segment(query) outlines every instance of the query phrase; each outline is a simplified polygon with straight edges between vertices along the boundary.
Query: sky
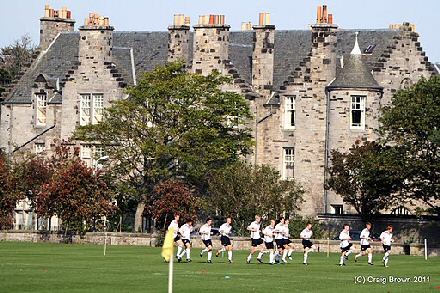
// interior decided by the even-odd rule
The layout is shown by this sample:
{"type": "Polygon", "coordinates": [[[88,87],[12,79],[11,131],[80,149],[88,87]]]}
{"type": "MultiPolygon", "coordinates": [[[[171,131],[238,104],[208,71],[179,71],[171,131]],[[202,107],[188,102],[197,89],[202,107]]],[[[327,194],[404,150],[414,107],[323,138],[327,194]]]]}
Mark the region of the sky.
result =
{"type": "Polygon", "coordinates": [[[430,61],[440,62],[440,39],[436,26],[439,20],[440,0],[330,0],[326,1],[318,0],[121,0],[0,0],[0,47],[6,46],[25,34],[29,34],[36,45],[39,40],[39,18],[44,15],[44,4],[50,4],[55,10],[67,5],[76,21],[75,29],[82,25],[89,12],[95,12],[110,18],[110,24],[120,31],[164,31],[171,22],[173,14],[182,13],[191,16],[191,25],[196,24],[199,15],[212,14],[224,14],[227,24],[231,25],[231,30],[240,30],[241,23],[247,21],[258,23],[258,12],[271,12],[271,23],[281,30],[296,29],[307,29],[316,19],[316,5],[328,4],[329,12],[334,14],[334,21],[341,29],[369,29],[388,28],[389,24],[396,23],[410,22],[416,24],[421,43],[430,61]]]}

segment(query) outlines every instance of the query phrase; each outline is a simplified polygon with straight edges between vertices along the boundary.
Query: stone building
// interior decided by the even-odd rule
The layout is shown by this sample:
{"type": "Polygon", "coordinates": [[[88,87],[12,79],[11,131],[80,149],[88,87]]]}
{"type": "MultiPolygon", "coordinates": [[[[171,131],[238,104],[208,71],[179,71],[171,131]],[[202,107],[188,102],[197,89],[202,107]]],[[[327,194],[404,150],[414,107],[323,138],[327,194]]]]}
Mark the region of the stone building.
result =
{"type": "MultiPolygon", "coordinates": [[[[2,98],[0,126],[0,147],[10,155],[18,149],[28,149],[35,152],[50,151],[56,139],[68,140],[76,126],[100,122],[103,109],[113,100],[126,98],[124,87],[135,84],[141,74],[169,61],[184,60],[189,71],[200,74],[209,74],[213,69],[232,77],[233,85],[224,89],[242,93],[248,100],[255,117],[249,124],[253,129],[256,142],[254,155],[247,159],[254,163],[272,165],[280,171],[284,179],[296,178],[306,189],[306,201],[302,209],[303,214],[314,215],[320,213],[345,213],[351,211],[337,195],[324,190],[325,170],[329,163],[329,154],[332,149],[346,150],[357,140],[374,140],[380,108],[389,102],[393,94],[401,88],[414,83],[421,78],[437,74],[436,67],[429,62],[422,48],[413,24],[392,25],[387,29],[349,30],[338,28],[326,6],[318,7],[316,23],[307,30],[276,30],[268,13],[261,13],[258,24],[251,27],[248,22],[243,25],[244,31],[231,31],[223,15],[202,15],[191,31],[189,18],[179,14],[174,16],[173,24],[164,32],[125,32],[115,31],[108,18],[91,13],[78,31],[74,30],[72,15],[66,8],[57,11],[47,6],[44,15],[40,20],[40,52],[21,79],[12,84],[2,98]]],[[[81,157],[91,165],[99,149],[85,144],[81,146],[81,157]]]]}

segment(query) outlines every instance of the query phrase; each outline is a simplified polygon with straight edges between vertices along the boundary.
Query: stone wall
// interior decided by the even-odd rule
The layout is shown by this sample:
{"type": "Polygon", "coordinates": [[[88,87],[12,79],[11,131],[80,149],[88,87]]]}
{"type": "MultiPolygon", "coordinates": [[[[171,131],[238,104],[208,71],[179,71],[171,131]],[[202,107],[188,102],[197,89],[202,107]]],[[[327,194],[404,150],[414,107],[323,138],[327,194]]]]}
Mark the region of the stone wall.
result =
{"type": "Polygon", "coordinates": [[[44,17],[40,19],[40,42],[39,46],[41,50],[47,49],[52,42],[58,35],[60,32],[73,31],[75,22],[73,19],[67,19],[56,17],[44,17]]]}
{"type": "MultiPolygon", "coordinates": [[[[0,231],[0,241],[18,241],[40,243],[65,243],[63,236],[58,234],[45,234],[34,232],[8,231],[0,231]]],[[[128,245],[157,246],[159,240],[155,237],[149,234],[137,233],[109,233],[107,235],[107,245],[128,245]]],[[[89,244],[104,245],[105,234],[101,232],[95,233],[88,233],[84,236],[73,235],[72,240],[72,244],[89,244]]],[[[340,252],[339,245],[340,241],[334,240],[313,240],[313,242],[318,248],[320,252],[324,253],[328,252],[335,253],[340,252]]],[[[248,238],[234,237],[232,243],[235,250],[250,250],[250,241],[248,238]]],[[[424,248],[422,244],[411,244],[410,249],[411,255],[423,256],[424,252],[424,248]]],[[[392,254],[404,254],[404,245],[400,243],[394,243],[392,249],[392,254]]],[[[440,256],[440,247],[428,247],[429,256],[440,256]]],[[[198,249],[205,248],[200,238],[192,239],[193,248],[198,249]]],[[[375,241],[372,245],[374,253],[382,254],[383,250],[381,244],[375,241]]],[[[296,253],[303,250],[300,239],[293,240],[296,253]]],[[[213,244],[215,250],[221,247],[220,241],[218,237],[213,237],[213,244]]],[[[354,250],[359,251],[360,247],[359,242],[354,241],[354,250]]]]}

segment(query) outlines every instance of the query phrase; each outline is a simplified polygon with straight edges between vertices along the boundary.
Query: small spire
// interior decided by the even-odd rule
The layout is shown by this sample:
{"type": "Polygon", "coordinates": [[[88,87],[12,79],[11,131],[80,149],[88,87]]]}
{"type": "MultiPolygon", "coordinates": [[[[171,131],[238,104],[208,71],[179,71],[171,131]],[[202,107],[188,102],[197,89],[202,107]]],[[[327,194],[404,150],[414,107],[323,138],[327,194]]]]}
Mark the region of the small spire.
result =
{"type": "Polygon", "coordinates": [[[358,36],[359,32],[355,32],[355,43],[354,47],[351,52],[351,55],[361,55],[362,53],[359,46],[358,41],[358,36]]]}

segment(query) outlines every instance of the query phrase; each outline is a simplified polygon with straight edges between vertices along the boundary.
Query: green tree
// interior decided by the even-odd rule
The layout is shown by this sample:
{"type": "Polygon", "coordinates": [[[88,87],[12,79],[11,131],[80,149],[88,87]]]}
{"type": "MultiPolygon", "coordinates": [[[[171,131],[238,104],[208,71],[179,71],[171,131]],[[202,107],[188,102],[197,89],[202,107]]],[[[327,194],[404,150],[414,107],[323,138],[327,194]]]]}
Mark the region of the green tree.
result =
{"type": "Polygon", "coordinates": [[[401,179],[394,164],[399,158],[399,153],[392,148],[382,146],[375,142],[367,142],[362,145],[358,142],[346,153],[342,153],[333,149],[331,156],[332,163],[329,169],[329,177],[326,188],[333,190],[341,196],[344,202],[350,204],[362,216],[364,220],[369,220],[381,211],[392,206],[399,199],[394,193],[398,192],[401,187],[401,179]]]}
{"type": "Polygon", "coordinates": [[[12,188],[11,189],[12,182],[11,178],[12,170],[10,163],[7,159],[5,155],[0,150],[0,229],[8,229],[12,228],[13,220],[13,213],[18,199],[15,194],[11,192],[12,188]]]}
{"type": "Polygon", "coordinates": [[[411,87],[398,92],[393,96],[391,104],[383,109],[383,113],[380,119],[381,124],[380,133],[384,144],[392,145],[400,154],[399,158],[393,164],[400,167],[398,171],[401,175],[403,183],[403,190],[407,199],[424,202],[432,213],[440,215],[440,207],[439,203],[440,197],[440,76],[434,76],[429,79],[423,79],[411,87]]]}
{"type": "Polygon", "coordinates": [[[260,214],[267,218],[275,218],[284,212],[286,212],[292,215],[299,210],[299,206],[302,201],[304,190],[294,180],[288,181],[283,181],[278,171],[266,165],[260,166],[253,166],[243,162],[238,162],[222,169],[211,172],[208,178],[208,192],[209,196],[207,199],[210,205],[210,209],[213,213],[233,217],[234,225],[240,232],[244,232],[249,220],[253,218],[255,214],[260,214]]]}
{"type": "Polygon", "coordinates": [[[217,169],[236,161],[251,151],[252,141],[250,130],[243,126],[251,116],[248,103],[242,95],[221,89],[230,83],[229,79],[215,72],[207,76],[189,73],[183,67],[181,63],[169,63],[143,75],[137,86],[128,89],[129,98],[115,102],[105,111],[103,122],[79,128],[74,135],[75,139],[101,143],[111,160],[109,171],[113,174],[116,181],[122,182],[130,196],[141,202],[148,202],[155,185],[163,180],[177,177],[186,182],[199,187],[203,184],[201,179],[209,170],[217,169]]]}

